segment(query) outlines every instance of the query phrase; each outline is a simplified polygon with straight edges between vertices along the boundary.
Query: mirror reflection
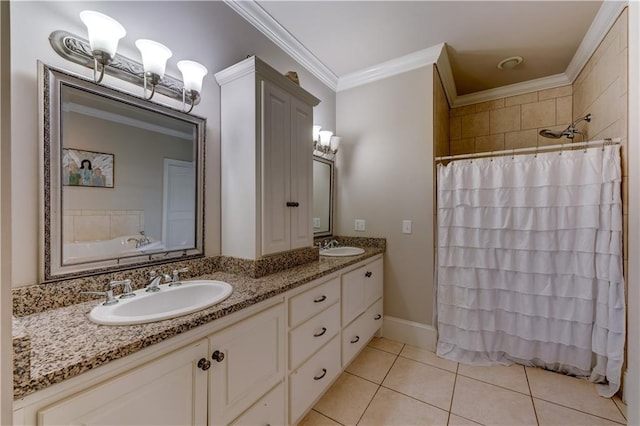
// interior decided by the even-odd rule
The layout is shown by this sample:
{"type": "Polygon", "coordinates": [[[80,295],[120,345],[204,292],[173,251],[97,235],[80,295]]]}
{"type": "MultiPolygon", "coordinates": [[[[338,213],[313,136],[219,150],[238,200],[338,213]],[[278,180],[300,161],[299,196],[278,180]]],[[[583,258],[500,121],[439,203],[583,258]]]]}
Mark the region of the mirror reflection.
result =
{"type": "Polygon", "coordinates": [[[126,265],[160,263],[177,258],[203,256],[203,179],[205,119],[183,113],[48,67],[41,64],[42,91],[44,172],[42,213],[44,234],[41,268],[44,281],[120,269],[126,265]]]}
{"type": "Polygon", "coordinates": [[[314,236],[324,236],[332,234],[332,220],[333,198],[333,162],[320,158],[314,158],[313,165],[313,224],[314,236]]]}

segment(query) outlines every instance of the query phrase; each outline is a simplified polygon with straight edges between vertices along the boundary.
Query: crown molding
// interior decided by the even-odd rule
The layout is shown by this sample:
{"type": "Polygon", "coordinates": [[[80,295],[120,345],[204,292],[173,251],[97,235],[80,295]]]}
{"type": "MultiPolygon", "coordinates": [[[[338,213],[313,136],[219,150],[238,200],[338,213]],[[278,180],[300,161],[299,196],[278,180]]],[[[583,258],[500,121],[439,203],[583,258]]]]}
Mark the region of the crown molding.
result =
{"type": "Polygon", "coordinates": [[[457,98],[457,91],[453,74],[448,56],[448,51],[445,44],[440,55],[437,60],[436,63],[441,82],[443,86],[445,94],[450,105],[453,106],[457,98]]]}
{"type": "Polygon", "coordinates": [[[254,1],[234,0],[224,0],[225,3],[295,60],[331,89],[336,91],[338,84],[338,77],[270,15],[254,1]]]}
{"type": "Polygon", "coordinates": [[[474,104],[522,94],[542,90],[568,85],[573,83],[564,73],[554,75],[514,84],[469,94],[465,95],[457,96],[451,105],[452,108],[474,104]]]}
{"type": "Polygon", "coordinates": [[[431,47],[388,61],[369,67],[359,71],[347,74],[339,78],[337,92],[343,91],[379,80],[416,69],[436,62],[441,53],[444,48],[444,43],[442,43],[431,47]]]}
{"type": "Polygon", "coordinates": [[[587,31],[581,43],[568,66],[565,73],[572,83],[577,77],[616,21],[622,12],[628,5],[628,1],[617,1],[605,0],[602,4],[591,25],[587,31]]]}

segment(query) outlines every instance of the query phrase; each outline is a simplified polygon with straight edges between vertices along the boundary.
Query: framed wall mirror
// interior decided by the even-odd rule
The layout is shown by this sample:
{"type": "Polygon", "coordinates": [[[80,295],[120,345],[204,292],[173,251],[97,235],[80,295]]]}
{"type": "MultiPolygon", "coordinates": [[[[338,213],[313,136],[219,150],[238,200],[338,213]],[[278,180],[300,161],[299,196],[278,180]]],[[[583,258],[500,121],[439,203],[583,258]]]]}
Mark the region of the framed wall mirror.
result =
{"type": "Polygon", "coordinates": [[[329,236],[333,234],[334,186],[334,166],[333,162],[319,157],[314,157],[313,162],[313,224],[314,236],[329,236]]]}
{"type": "Polygon", "coordinates": [[[131,95],[64,72],[39,63],[41,136],[41,227],[40,262],[41,278],[44,282],[176,260],[203,256],[204,156],[206,120],[131,95]]]}

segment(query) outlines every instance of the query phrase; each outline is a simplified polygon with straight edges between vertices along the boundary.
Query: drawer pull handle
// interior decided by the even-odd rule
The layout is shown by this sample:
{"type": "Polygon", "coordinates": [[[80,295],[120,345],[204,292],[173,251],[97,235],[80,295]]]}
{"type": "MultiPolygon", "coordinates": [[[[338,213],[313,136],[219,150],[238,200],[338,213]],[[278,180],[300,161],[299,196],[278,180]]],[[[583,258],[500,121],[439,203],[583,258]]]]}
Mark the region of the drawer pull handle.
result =
{"type": "Polygon", "coordinates": [[[323,373],[319,376],[315,376],[314,379],[315,380],[320,380],[325,377],[325,376],[327,372],[328,371],[324,368],[322,369],[323,373]]]}
{"type": "Polygon", "coordinates": [[[215,350],[212,355],[212,359],[218,362],[219,362],[223,361],[225,357],[224,353],[223,353],[218,350],[215,350]]]}
{"type": "Polygon", "coordinates": [[[319,303],[325,301],[327,299],[326,295],[324,295],[316,299],[314,299],[314,303],[319,303]]]}
{"type": "Polygon", "coordinates": [[[377,314],[374,318],[374,320],[379,320],[383,317],[382,316],[381,314],[377,314]]]}
{"type": "Polygon", "coordinates": [[[370,277],[372,276],[372,272],[368,271],[365,273],[365,277],[369,278],[370,277]]]}
{"type": "Polygon", "coordinates": [[[197,366],[204,371],[208,370],[210,368],[211,364],[212,363],[204,358],[201,358],[198,362],[197,366]]]}
{"type": "Polygon", "coordinates": [[[354,339],[349,342],[353,344],[354,344],[358,342],[360,338],[359,336],[355,336],[355,338],[354,339]]]}
{"type": "Polygon", "coordinates": [[[327,330],[325,327],[322,327],[322,331],[319,333],[314,334],[314,337],[319,337],[325,334],[327,330]]]}
{"type": "Polygon", "coordinates": [[[299,203],[297,202],[286,202],[286,206],[289,207],[299,207],[299,203]]]}

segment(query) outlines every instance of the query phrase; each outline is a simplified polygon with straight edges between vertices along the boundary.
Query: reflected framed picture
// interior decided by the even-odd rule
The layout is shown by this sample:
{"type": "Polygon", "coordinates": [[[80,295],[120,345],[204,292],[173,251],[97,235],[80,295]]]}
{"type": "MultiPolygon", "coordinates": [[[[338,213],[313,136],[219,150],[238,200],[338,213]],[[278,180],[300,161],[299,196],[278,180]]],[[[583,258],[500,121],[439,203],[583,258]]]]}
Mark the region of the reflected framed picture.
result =
{"type": "Polygon", "coordinates": [[[112,154],[89,151],[67,148],[63,148],[62,163],[62,182],[64,186],[77,186],[107,188],[114,188],[114,155],[112,154]]]}

